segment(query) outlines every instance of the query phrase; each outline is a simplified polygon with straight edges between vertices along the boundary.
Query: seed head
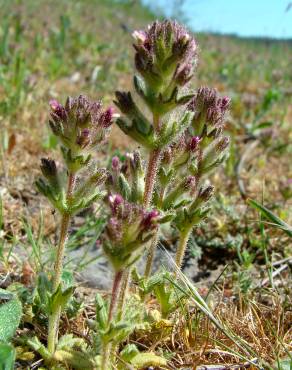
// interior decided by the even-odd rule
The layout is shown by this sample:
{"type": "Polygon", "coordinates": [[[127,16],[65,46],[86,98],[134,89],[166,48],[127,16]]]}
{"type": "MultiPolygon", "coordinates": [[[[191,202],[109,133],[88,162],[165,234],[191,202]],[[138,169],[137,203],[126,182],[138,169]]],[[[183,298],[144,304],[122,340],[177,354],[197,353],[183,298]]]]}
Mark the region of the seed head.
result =
{"type": "Polygon", "coordinates": [[[191,79],[195,65],[197,52],[196,54],[197,45],[194,39],[185,28],[174,21],[167,20],[162,22],[157,21],[153,23],[144,31],[135,31],[133,35],[136,42],[134,46],[136,52],[135,57],[136,68],[148,82],[155,80],[157,82],[170,75],[178,85],[185,85],[191,79]]]}
{"type": "Polygon", "coordinates": [[[65,147],[74,152],[77,149],[92,149],[104,139],[113,121],[113,108],[109,108],[103,112],[101,101],[91,101],[85,95],[81,95],[75,98],[68,97],[64,106],[55,100],[50,101],[51,113],[50,125],[55,135],[59,137],[65,147]]]}
{"type": "Polygon", "coordinates": [[[230,104],[230,100],[227,96],[220,98],[217,91],[218,90],[206,87],[202,87],[198,89],[198,90],[196,95],[189,104],[188,109],[191,111],[195,112],[194,121],[195,122],[202,119],[211,125],[222,125],[224,121],[224,117],[229,108],[230,104]]]}
{"type": "Polygon", "coordinates": [[[103,247],[106,254],[112,263],[115,269],[118,270],[131,265],[136,259],[142,251],[145,243],[147,243],[154,234],[157,227],[158,216],[159,214],[157,210],[147,211],[140,206],[126,201],[120,195],[116,194],[109,197],[111,212],[112,213],[105,230],[103,247]]]}

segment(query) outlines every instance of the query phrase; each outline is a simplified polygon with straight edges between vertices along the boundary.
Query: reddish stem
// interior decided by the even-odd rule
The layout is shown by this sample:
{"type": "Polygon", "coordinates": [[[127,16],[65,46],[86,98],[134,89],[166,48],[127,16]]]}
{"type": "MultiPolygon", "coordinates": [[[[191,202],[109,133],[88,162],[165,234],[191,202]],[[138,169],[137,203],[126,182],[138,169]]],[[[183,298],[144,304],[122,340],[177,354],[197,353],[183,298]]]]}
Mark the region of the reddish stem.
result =
{"type": "Polygon", "coordinates": [[[117,305],[121,283],[124,271],[122,270],[117,272],[116,272],[114,277],[112,289],[112,293],[110,305],[108,319],[109,324],[113,318],[114,317],[117,305]]]}

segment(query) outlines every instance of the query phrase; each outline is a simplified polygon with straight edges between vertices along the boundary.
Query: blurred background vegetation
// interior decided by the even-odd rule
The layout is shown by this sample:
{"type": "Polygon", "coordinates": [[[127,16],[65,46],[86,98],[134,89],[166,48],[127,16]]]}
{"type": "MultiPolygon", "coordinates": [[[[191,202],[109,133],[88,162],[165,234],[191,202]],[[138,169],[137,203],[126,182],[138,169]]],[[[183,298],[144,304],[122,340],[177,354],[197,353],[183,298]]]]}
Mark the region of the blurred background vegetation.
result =
{"type": "MultiPolygon", "coordinates": [[[[50,1],[40,0],[0,0],[1,23],[0,28],[0,91],[1,179],[0,188],[3,205],[2,235],[8,238],[26,238],[26,231],[23,225],[23,218],[29,220],[33,231],[38,229],[40,207],[44,213],[44,232],[48,237],[55,229],[55,219],[45,202],[37,195],[33,183],[39,172],[38,166],[40,158],[56,147],[56,139],[50,135],[47,125],[48,117],[48,101],[54,97],[63,102],[67,95],[87,94],[93,98],[103,97],[106,104],[111,103],[115,89],[131,89],[133,69],[132,31],[144,27],[154,19],[164,17],[161,12],[155,13],[138,1],[126,0],[121,1],[109,0],[50,1]]],[[[258,216],[246,203],[248,196],[263,203],[291,225],[292,168],[291,164],[292,116],[291,98],[292,94],[292,40],[244,39],[233,36],[200,33],[195,35],[199,45],[199,61],[193,87],[208,85],[231,97],[232,106],[227,125],[232,141],[230,155],[226,165],[214,180],[217,186],[217,194],[214,211],[210,221],[196,231],[190,253],[201,254],[202,249],[209,257],[216,249],[224,250],[224,259],[237,257],[249,266],[256,257],[264,261],[263,249],[268,246],[270,251],[284,257],[289,255],[291,246],[285,234],[275,230],[266,235],[261,232],[258,216]]],[[[134,145],[115,127],[110,142],[110,153],[123,153],[134,145]]],[[[184,17],[179,6],[174,6],[174,15],[180,19],[184,17]]],[[[104,151],[99,157],[102,161],[109,152],[104,151]]]]}
{"type": "MultiPolygon", "coordinates": [[[[211,180],[216,186],[216,196],[213,202],[214,209],[208,221],[196,229],[191,239],[184,269],[196,281],[203,280],[201,294],[206,294],[205,286],[214,287],[222,276],[219,295],[222,303],[235,294],[240,311],[232,298],[218,316],[232,324],[238,334],[254,344],[270,362],[284,353],[282,342],[289,341],[289,321],[291,324],[291,284],[289,285],[292,249],[291,241],[292,205],[292,40],[252,39],[217,34],[195,33],[199,48],[199,60],[192,88],[206,85],[217,88],[221,94],[231,96],[232,103],[226,126],[231,139],[230,154],[226,164],[211,180]],[[250,316],[244,305],[250,299],[252,310],[257,306],[260,317],[255,320],[261,331],[264,326],[269,339],[258,338],[259,329],[255,328],[256,335],[249,336],[250,316]],[[260,214],[252,205],[259,209],[261,204],[268,207],[260,214]],[[247,203],[248,198],[255,199],[258,203],[247,203]]],[[[43,254],[43,247],[54,245],[58,220],[45,200],[36,191],[34,182],[39,173],[39,159],[51,155],[58,160],[57,141],[48,128],[49,100],[56,99],[63,102],[68,95],[86,94],[95,99],[103,98],[105,105],[111,105],[115,90],[132,89],[133,63],[132,32],[163,16],[163,9],[148,8],[139,0],[0,0],[0,270],[5,285],[9,286],[9,279],[23,281],[52,262],[52,255],[43,254]],[[25,251],[27,258],[19,258],[25,251]]],[[[74,218],[68,248],[77,251],[82,244],[88,247],[79,254],[78,272],[98,258],[87,251],[97,249],[99,237],[104,227],[104,213],[98,218],[90,211],[74,218]]],[[[110,146],[95,155],[104,166],[114,154],[122,156],[135,145],[115,127],[110,138],[110,146]]],[[[180,0],[168,1],[173,16],[183,21],[187,19],[180,0]]],[[[170,232],[163,245],[171,250],[176,240],[170,232]]],[[[90,272],[96,281],[96,269],[90,272]]]]}

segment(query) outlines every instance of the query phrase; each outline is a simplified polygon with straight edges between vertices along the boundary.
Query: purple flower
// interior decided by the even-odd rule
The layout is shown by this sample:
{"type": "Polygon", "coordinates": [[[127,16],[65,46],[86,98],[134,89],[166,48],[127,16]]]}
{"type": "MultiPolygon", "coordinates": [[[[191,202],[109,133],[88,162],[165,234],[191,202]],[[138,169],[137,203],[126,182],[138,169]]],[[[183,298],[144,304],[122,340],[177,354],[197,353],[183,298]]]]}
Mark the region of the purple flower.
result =
{"type": "Polygon", "coordinates": [[[138,44],[142,44],[143,45],[145,43],[147,36],[146,32],[142,30],[137,30],[132,33],[133,38],[137,41],[138,44]]]}
{"type": "Polygon", "coordinates": [[[66,120],[67,116],[66,110],[58,101],[54,99],[49,102],[49,104],[52,110],[51,115],[52,118],[58,120],[66,120]]]}
{"type": "Polygon", "coordinates": [[[121,163],[119,157],[115,156],[112,159],[112,169],[115,171],[119,171],[120,167],[121,167],[121,163]]]}
{"type": "Polygon", "coordinates": [[[133,203],[128,202],[122,198],[118,193],[109,197],[111,212],[112,213],[105,230],[103,248],[116,270],[119,270],[130,265],[135,262],[138,253],[142,253],[143,247],[153,236],[158,225],[157,224],[159,212],[155,210],[147,211],[143,209],[143,207],[133,203]]]}
{"type": "Polygon", "coordinates": [[[225,96],[221,99],[221,109],[225,111],[229,108],[231,100],[229,97],[225,96]]]}
{"type": "Polygon", "coordinates": [[[145,212],[142,222],[142,225],[143,229],[149,230],[150,229],[154,227],[155,227],[155,220],[156,222],[158,215],[159,217],[159,213],[157,210],[154,210],[145,212]]]}
{"type": "Polygon", "coordinates": [[[68,97],[64,106],[63,106],[55,100],[50,101],[50,105],[52,110],[51,117],[49,123],[55,135],[59,136],[64,146],[72,150],[75,150],[76,144],[82,149],[86,148],[92,150],[95,146],[103,141],[107,134],[108,130],[112,123],[113,119],[113,108],[111,107],[105,110],[102,109],[101,101],[92,101],[84,95],[80,95],[75,98],[68,97]]]}
{"type": "Polygon", "coordinates": [[[189,149],[193,152],[197,149],[199,144],[202,139],[198,136],[193,136],[190,141],[189,144],[189,149]]]}
{"type": "Polygon", "coordinates": [[[112,122],[114,111],[115,110],[111,107],[105,111],[105,112],[101,114],[99,121],[99,123],[102,127],[106,128],[110,127],[113,122],[112,122]]]}
{"type": "Polygon", "coordinates": [[[114,194],[116,195],[110,195],[109,197],[109,201],[113,214],[115,214],[117,213],[120,206],[123,205],[124,201],[123,197],[119,194],[114,194]]]}

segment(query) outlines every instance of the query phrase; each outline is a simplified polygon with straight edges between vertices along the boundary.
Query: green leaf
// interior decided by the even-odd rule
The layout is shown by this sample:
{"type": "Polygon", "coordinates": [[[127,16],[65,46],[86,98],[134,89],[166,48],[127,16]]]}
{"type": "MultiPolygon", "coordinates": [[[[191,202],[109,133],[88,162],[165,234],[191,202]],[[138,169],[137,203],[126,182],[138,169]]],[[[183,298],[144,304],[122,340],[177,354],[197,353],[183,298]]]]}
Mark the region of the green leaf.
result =
{"type": "Polygon", "coordinates": [[[287,357],[285,358],[280,360],[275,363],[274,365],[277,370],[292,370],[292,358],[287,357]]]}
{"type": "Polygon", "coordinates": [[[131,188],[128,182],[123,174],[120,174],[118,178],[118,184],[121,195],[127,200],[130,200],[131,190],[131,188]]]}
{"type": "Polygon", "coordinates": [[[277,227],[284,231],[288,236],[292,237],[292,227],[286,223],[271,211],[264,206],[260,204],[254,200],[250,199],[248,199],[248,204],[259,211],[266,218],[272,222],[271,226],[277,227]]]}
{"type": "Polygon", "coordinates": [[[13,293],[7,290],[1,289],[0,290],[0,299],[3,300],[8,300],[6,301],[13,299],[15,297],[13,293]]]}
{"type": "Polygon", "coordinates": [[[105,302],[102,297],[98,292],[96,295],[95,302],[96,300],[96,319],[98,324],[101,329],[105,330],[107,326],[108,317],[108,313],[107,308],[105,302]]]}
{"type": "Polygon", "coordinates": [[[14,369],[15,355],[15,350],[13,346],[7,343],[0,342],[0,370],[12,370],[14,369]]]}
{"type": "Polygon", "coordinates": [[[161,307],[161,312],[163,316],[163,317],[167,317],[168,314],[173,308],[172,300],[171,302],[172,290],[168,288],[170,287],[166,287],[164,283],[159,284],[155,285],[154,290],[157,299],[161,307]]]}
{"type": "Polygon", "coordinates": [[[153,353],[149,352],[150,353],[140,353],[135,356],[131,361],[131,364],[137,369],[147,368],[147,367],[151,366],[160,367],[167,366],[167,361],[165,358],[158,356],[153,353]]]}
{"type": "MultiPolygon", "coordinates": [[[[14,335],[19,325],[22,314],[22,307],[21,303],[16,296],[12,296],[14,297],[6,303],[2,304],[0,307],[0,340],[5,342],[10,340],[14,335]]],[[[0,289],[2,296],[6,294],[4,289],[0,289]]],[[[11,294],[9,291],[9,295],[6,296],[11,298],[11,294]]]]}
{"type": "Polygon", "coordinates": [[[75,286],[74,285],[74,279],[73,272],[68,270],[63,270],[62,274],[62,278],[63,286],[67,288],[75,286]]]}
{"type": "Polygon", "coordinates": [[[118,343],[121,341],[125,340],[130,333],[135,329],[135,324],[131,324],[127,322],[119,322],[117,323],[111,323],[109,328],[106,333],[104,333],[103,337],[103,341],[105,341],[105,343],[110,343],[108,342],[115,341],[113,342],[118,343]]]}
{"type": "Polygon", "coordinates": [[[43,359],[47,361],[51,359],[51,354],[47,349],[39,340],[37,337],[32,337],[34,338],[26,338],[26,344],[32,349],[37,352],[41,355],[43,359]]]}
{"type": "Polygon", "coordinates": [[[42,144],[43,148],[46,149],[55,149],[57,147],[58,143],[58,139],[55,135],[51,134],[47,137],[47,138],[42,144]]]}
{"type": "Polygon", "coordinates": [[[267,122],[261,122],[257,124],[254,125],[251,130],[252,132],[256,132],[254,131],[265,129],[273,126],[273,122],[269,121],[265,121],[267,122]]]}
{"type": "Polygon", "coordinates": [[[134,344],[128,344],[119,354],[122,359],[126,362],[131,362],[132,359],[138,354],[139,354],[139,350],[138,350],[136,345],[134,344]]]}
{"type": "Polygon", "coordinates": [[[68,350],[69,351],[60,350],[56,350],[53,356],[54,360],[59,361],[67,365],[71,365],[74,369],[78,369],[85,370],[83,369],[91,370],[96,369],[96,365],[94,359],[90,358],[89,354],[78,351],[68,350]]]}
{"type": "Polygon", "coordinates": [[[73,337],[73,334],[65,334],[67,335],[63,335],[59,340],[57,346],[57,350],[62,350],[69,351],[74,348],[78,349],[76,348],[84,349],[86,348],[86,344],[83,338],[77,338],[73,337]]]}
{"type": "Polygon", "coordinates": [[[61,309],[65,308],[66,305],[71,297],[73,293],[74,288],[72,287],[70,287],[62,291],[60,284],[59,286],[55,293],[50,297],[50,301],[49,305],[50,307],[50,311],[53,312],[59,307],[61,307],[61,309]]]}

